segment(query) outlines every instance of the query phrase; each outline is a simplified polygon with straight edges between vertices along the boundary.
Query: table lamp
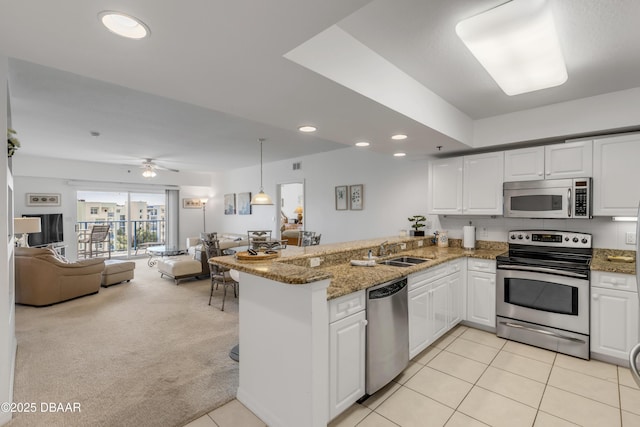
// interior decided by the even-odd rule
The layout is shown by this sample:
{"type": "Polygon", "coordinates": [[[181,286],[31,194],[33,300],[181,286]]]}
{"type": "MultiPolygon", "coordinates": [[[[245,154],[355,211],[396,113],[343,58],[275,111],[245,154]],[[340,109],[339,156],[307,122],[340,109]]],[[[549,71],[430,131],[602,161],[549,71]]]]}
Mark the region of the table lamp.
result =
{"type": "Polygon", "coordinates": [[[39,217],[22,217],[20,218],[14,218],[14,234],[16,235],[20,234],[21,236],[16,242],[18,247],[29,247],[28,242],[28,233],[37,233],[41,232],[41,221],[39,217]]]}
{"type": "Polygon", "coordinates": [[[302,206],[299,205],[294,211],[297,215],[298,223],[302,223],[303,214],[303,210],[302,206]]]}

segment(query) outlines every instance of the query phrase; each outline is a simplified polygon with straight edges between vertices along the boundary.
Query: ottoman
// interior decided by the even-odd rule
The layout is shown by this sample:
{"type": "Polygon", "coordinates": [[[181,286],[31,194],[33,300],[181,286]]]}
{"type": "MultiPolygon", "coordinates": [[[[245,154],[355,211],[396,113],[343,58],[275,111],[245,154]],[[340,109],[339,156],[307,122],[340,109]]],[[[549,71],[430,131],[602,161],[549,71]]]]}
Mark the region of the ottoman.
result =
{"type": "Polygon", "coordinates": [[[166,258],[158,261],[157,266],[158,270],[161,274],[161,277],[167,276],[174,279],[176,286],[183,279],[204,275],[202,268],[201,261],[196,260],[189,258],[166,258]]]}
{"type": "Polygon", "coordinates": [[[101,287],[107,287],[111,285],[120,283],[125,281],[129,282],[134,276],[135,262],[131,261],[111,260],[105,260],[105,267],[102,272],[101,283],[101,287]]]}

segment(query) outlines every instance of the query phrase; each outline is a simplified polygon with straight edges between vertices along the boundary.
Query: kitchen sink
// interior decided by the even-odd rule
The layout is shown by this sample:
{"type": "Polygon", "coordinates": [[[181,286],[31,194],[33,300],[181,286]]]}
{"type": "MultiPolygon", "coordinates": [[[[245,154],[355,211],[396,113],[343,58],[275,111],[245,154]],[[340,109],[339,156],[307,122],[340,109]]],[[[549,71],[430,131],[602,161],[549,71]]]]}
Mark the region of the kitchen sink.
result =
{"type": "Polygon", "coordinates": [[[403,257],[399,257],[383,261],[379,261],[379,265],[380,264],[398,267],[408,267],[425,262],[430,261],[430,259],[410,257],[404,256],[403,257]]]}

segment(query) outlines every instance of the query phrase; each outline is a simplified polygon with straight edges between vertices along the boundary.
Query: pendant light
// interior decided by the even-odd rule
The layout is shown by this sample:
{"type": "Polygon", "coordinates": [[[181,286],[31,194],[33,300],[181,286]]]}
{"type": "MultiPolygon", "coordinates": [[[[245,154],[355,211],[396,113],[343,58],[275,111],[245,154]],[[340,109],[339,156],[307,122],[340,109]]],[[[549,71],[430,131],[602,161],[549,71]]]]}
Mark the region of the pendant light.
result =
{"type": "Polygon", "coordinates": [[[263,165],[262,146],[265,139],[260,137],[258,140],[260,143],[260,189],[258,193],[252,197],[250,204],[253,205],[272,205],[274,204],[270,196],[263,192],[263,184],[262,180],[263,176],[263,170],[262,172],[263,165]]]}

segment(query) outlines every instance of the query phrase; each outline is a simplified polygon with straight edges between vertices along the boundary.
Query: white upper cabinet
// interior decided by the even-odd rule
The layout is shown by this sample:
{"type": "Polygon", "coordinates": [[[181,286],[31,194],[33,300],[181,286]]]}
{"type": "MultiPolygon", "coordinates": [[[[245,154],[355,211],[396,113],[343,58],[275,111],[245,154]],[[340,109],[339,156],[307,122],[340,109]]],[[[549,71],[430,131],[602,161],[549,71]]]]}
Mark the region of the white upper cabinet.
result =
{"type": "Polygon", "coordinates": [[[568,143],[545,146],[545,179],[591,177],[593,174],[593,151],[592,140],[585,141],[567,142],[568,143]]]}
{"type": "Polygon", "coordinates": [[[463,214],[480,215],[503,215],[503,185],[504,151],[497,152],[466,156],[463,157],[464,161],[463,173],[464,177],[463,184],[463,214]]]}
{"type": "Polygon", "coordinates": [[[524,181],[548,179],[591,177],[593,173],[593,151],[592,140],[587,141],[578,141],[552,145],[511,150],[505,151],[504,181],[524,181]]]}
{"type": "Polygon", "coordinates": [[[594,153],[593,206],[593,216],[636,216],[638,205],[640,198],[640,150],[640,134],[636,133],[598,139],[593,141],[594,153]]]}
{"type": "Polygon", "coordinates": [[[540,180],[544,179],[544,164],[545,158],[544,147],[532,147],[505,151],[504,182],[517,181],[527,181],[540,180]]]}
{"type": "Polygon", "coordinates": [[[497,152],[431,161],[429,165],[429,214],[438,214],[499,215],[503,214],[502,191],[504,160],[504,152],[497,152]]]}
{"type": "Polygon", "coordinates": [[[450,158],[430,161],[428,175],[429,185],[429,214],[462,214],[462,209],[463,157],[450,158]]]}

